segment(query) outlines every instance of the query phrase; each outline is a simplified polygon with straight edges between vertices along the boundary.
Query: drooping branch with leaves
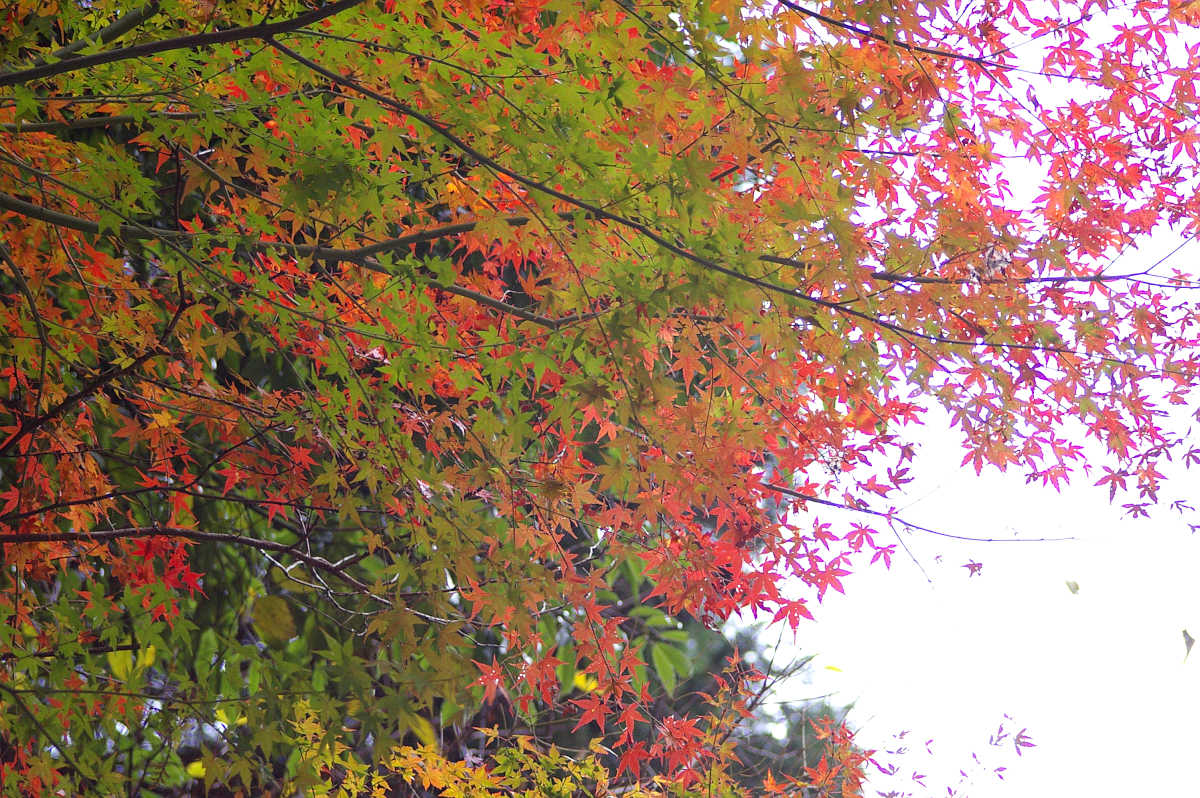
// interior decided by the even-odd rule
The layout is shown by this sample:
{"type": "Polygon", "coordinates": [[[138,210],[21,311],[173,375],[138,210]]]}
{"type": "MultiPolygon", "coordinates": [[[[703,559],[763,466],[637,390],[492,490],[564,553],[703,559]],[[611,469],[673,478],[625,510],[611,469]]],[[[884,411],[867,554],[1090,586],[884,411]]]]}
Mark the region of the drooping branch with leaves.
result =
{"type": "MultiPolygon", "coordinates": [[[[1119,256],[1152,229],[1195,230],[1200,61],[1192,3],[1079,4],[1033,10],[1020,3],[696,3],[345,0],[329,4],[163,0],[146,4],[18,2],[0,23],[0,628],[0,783],[9,794],[248,795],[740,795],[748,781],[732,742],[763,694],[753,668],[704,660],[706,630],[741,612],[804,630],[818,601],[857,565],[889,564],[911,533],[970,537],[972,529],[927,530],[896,515],[923,412],[945,407],[964,441],[964,466],[1016,468],[1049,485],[1083,473],[1135,515],[1160,502],[1161,463],[1200,457],[1164,420],[1167,407],[1189,404],[1197,372],[1195,283],[1168,265],[1130,272],[1119,256]],[[1008,183],[1015,163],[1040,189],[1021,200],[1008,183]]],[[[870,761],[843,728],[817,724],[827,754],[763,782],[771,792],[857,795],[870,761]]]]}

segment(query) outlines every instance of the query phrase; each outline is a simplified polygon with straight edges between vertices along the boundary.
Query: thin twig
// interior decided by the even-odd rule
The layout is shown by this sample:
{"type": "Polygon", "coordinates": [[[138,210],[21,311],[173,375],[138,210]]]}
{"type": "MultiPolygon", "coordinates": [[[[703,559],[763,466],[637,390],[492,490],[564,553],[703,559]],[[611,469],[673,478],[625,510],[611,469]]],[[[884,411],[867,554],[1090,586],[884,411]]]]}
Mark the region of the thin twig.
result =
{"type": "Polygon", "coordinates": [[[812,502],[835,508],[876,516],[900,524],[906,528],[946,538],[964,541],[994,543],[1019,542],[1059,542],[1076,540],[1072,537],[1014,538],[981,538],[951,534],[910,522],[891,512],[883,512],[864,506],[855,506],[822,498],[775,483],[763,483],[763,489],[778,492],[808,502],[812,502]]]}

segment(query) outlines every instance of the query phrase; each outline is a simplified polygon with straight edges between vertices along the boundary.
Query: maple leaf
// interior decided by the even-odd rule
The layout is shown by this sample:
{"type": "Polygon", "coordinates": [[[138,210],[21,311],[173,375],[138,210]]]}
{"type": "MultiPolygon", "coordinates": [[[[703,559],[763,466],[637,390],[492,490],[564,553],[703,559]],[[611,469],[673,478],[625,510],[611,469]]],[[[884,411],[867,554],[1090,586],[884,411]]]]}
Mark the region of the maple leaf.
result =
{"type": "Polygon", "coordinates": [[[577,722],[571,731],[577,731],[591,721],[603,726],[608,713],[607,702],[603,696],[597,695],[590,695],[579,699],[573,699],[572,703],[583,710],[577,722]]]}
{"type": "Polygon", "coordinates": [[[484,702],[489,703],[494,702],[498,690],[502,688],[506,681],[502,664],[498,660],[491,663],[482,663],[477,661],[473,663],[481,672],[480,676],[470,685],[475,686],[482,686],[484,690],[484,702]]]}

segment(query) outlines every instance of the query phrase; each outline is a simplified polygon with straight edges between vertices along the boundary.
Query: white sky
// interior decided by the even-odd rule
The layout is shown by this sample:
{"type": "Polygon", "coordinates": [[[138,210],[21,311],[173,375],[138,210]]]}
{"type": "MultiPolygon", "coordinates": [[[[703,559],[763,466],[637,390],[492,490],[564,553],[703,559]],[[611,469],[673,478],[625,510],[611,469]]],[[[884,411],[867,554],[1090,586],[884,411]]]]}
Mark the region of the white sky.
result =
{"type": "Polygon", "coordinates": [[[1175,520],[1121,521],[1101,490],[1078,486],[1062,493],[1027,485],[1019,475],[975,477],[972,470],[958,468],[958,448],[943,439],[928,445],[915,470],[924,477],[911,494],[923,498],[906,513],[912,519],[944,530],[993,537],[1076,536],[1075,542],[972,544],[909,536],[910,546],[934,582],[930,585],[912,562],[898,554],[890,572],[878,567],[860,571],[846,581],[847,595],[828,596],[814,623],[801,628],[798,644],[803,653],[817,653],[811,684],[794,684],[782,697],[836,691],[835,702],[855,702],[848,719],[865,747],[894,747],[891,736],[906,729],[911,754],[892,760],[901,766],[901,781],[873,778],[872,789],[899,787],[914,771],[929,774],[925,789],[908,781],[915,795],[946,795],[946,787],[961,785],[960,768],[979,775],[963,793],[973,796],[1084,795],[1094,798],[1152,794],[1181,795],[1200,770],[1200,647],[1186,663],[1183,628],[1200,637],[1200,539],[1175,520]],[[1016,757],[1010,741],[1001,748],[988,747],[988,737],[1002,721],[1012,733],[1025,727],[1037,746],[1016,757]],[[987,775],[970,757],[974,752],[987,767],[1007,766],[1004,782],[987,775]],[[970,559],[984,563],[982,573],[972,578],[962,565],[970,559]],[[932,756],[923,752],[925,740],[933,738],[932,756]],[[1066,581],[1079,583],[1078,594],[1071,593],[1066,581]]]}

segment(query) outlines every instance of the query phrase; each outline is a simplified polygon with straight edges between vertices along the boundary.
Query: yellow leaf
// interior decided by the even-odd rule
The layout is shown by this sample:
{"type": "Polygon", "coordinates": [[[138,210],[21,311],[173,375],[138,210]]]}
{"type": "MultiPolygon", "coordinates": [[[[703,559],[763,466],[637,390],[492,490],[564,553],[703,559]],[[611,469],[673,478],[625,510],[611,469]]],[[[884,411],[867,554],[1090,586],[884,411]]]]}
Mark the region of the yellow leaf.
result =
{"type": "Polygon", "coordinates": [[[167,429],[173,427],[175,423],[175,416],[168,410],[164,410],[151,414],[151,422],[148,428],[160,428],[167,429]]]}
{"type": "Polygon", "coordinates": [[[133,659],[131,652],[127,651],[114,651],[106,654],[106,658],[111,672],[114,677],[120,680],[124,680],[128,678],[132,669],[133,659]]]}
{"type": "Polygon", "coordinates": [[[201,779],[206,775],[206,768],[201,760],[195,760],[186,766],[185,771],[190,778],[201,779]]]}
{"type": "Polygon", "coordinates": [[[227,725],[242,726],[247,724],[247,718],[243,716],[237,718],[231,723],[228,713],[223,708],[218,708],[215,714],[215,719],[219,722],[227,725]]]}
{"type": "Polygon", "coordinates": [[[113,651],[106,653],[106,660],[113,677],[120,680],[127,680],[135,673],[143,671],[154,663],[156,659],[156,648],[152,644],[137,651],[136,660],[132,651],[128,650],[113,651]]]}

